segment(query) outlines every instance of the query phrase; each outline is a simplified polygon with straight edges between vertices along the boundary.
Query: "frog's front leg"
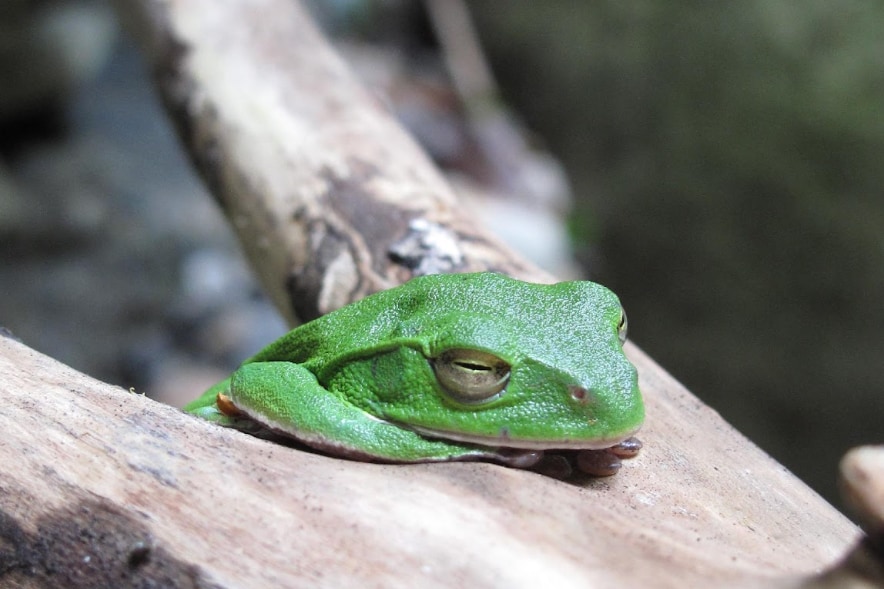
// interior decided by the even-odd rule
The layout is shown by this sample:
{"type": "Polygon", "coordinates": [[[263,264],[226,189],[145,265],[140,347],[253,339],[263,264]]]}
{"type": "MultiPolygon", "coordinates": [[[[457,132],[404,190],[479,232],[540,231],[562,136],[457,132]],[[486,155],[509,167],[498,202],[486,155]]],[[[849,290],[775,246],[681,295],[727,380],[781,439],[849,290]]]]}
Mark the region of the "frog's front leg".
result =
{"type": "Polygon", "coordinates": [[[253,420],[247,418],[231,407],[228,396],[230,388],[231,377],[218,383],[209,389],[197,399],[183,407],[184,411],[191,413],[207,421],[255,435],[260,435],[267,430],[253,420]]]}
{"type": "Polygon", "coordinates": [[[220,395],[221,402],[212,403],[213,411],[228,416],[212,419],[226,425],[245,429],[229,421],[238,419],[225,404],[224,397],[243,415],[274,432],[293,438],[307,445],[330,454],[365,460],[392,462],[415,462],[480,459],[487,458],[500,460],[493,450],[445,441],[424,438],[412,431],[369,414],[324,388],[312,373],[299,364],[278,361],[248,363],[239,368],[228,380],[212,388],[201,400],[213,392],[220,395]]]}

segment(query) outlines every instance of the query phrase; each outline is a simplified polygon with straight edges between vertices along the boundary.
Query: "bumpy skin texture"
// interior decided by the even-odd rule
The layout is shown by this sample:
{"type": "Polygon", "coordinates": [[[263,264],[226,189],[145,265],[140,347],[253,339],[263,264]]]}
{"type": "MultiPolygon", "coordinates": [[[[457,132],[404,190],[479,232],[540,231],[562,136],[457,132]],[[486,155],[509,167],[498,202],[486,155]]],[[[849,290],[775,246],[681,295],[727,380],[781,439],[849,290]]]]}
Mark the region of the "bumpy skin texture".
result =
{"type": "Polygon", "coordinates": [[[223,425],[249,430],[255,423],[329,453],[360,459],[398,462],[487,459],[524,466],[545,449],[598,450],[617,445],[637,431],[645,416],[635,370],[623,353],[619,332],[623,321],[621,305],[614,294],[599,284],[581,281],[544,285],[527,283],[494,273],[420,276],[399,287],[376,294],[294,329],[243,364],[231,377],[212,388],[184,409],[223,425]],[[435,370],[448,350],[476,350],[493,355],[509,370],[504,388],[486,400],[467,400],[439,382],[435,370]]]}

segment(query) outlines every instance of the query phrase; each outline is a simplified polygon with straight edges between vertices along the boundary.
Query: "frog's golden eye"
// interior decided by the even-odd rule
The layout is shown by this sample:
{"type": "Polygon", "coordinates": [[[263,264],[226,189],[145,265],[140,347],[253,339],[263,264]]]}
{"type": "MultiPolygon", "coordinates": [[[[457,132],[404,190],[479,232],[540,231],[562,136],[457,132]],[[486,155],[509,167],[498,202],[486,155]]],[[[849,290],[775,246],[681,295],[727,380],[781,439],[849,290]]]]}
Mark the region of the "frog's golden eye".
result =
{"type": "Polygon", "coordinates": [[[627,318],[625,312],[621,308],[621,315],[618,327],[618,334],[621,345],[625,344],[627,337],[628,323],[627,318]]]}
{"type": "Polygon", "coordinates": [[[486,352],[467,349],[449,349],[431,361],[437,380],[452,399],[459,402],[469,404],[486,402],[492,400],[506,387],[510,374],[510,366],[500,358],[486,352]]]}

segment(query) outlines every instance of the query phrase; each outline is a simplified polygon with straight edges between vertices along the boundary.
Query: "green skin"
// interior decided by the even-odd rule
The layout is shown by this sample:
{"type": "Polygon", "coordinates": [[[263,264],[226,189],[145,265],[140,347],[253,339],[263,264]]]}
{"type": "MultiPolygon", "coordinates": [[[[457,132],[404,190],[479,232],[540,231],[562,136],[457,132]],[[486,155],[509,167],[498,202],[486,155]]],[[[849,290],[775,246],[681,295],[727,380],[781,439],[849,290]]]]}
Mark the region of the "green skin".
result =
{"type": "Polygon", "coordinates": [[[625,318],[618,298],[605,287],[585,280],[547,285],[526,283],[495,273],[428,275],[366,298],[296,328],[245,362],[237,371],[185,407],[187,411],[219,424],[249,431],[256,425],[336,456],[384,462],[425,462],[455,460],[492,460],[516,466],[530,466],[544,450],[599,450],[618,445],[639,430],[645,416],[635,369],[623,353],[625,318]]]}

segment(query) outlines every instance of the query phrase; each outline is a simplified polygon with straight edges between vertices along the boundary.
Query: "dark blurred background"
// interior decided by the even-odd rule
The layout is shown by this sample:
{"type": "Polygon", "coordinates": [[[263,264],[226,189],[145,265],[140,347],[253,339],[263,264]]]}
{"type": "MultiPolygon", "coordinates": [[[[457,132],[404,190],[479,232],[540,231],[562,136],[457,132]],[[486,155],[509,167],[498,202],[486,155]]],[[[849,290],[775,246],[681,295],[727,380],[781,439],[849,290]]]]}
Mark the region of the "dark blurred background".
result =
{"type": "MultiPolygon", "coordinates": [[[[465,3],[498,85],[479,96],[463,92],[445,59],[453,43],[440,38],[439,16],[417,1],[312,1],[310,7],[369,85],[387,96],[393,109],[465,192],[491,192],[490,217],[511,230],[520,222],[500,207],[501,195],[557,211],[572,241],[574,258],[541,263],[564,275],[573,267],[616,290],[628,309],[632,339],[726,419],[836,504],[836,462],[851,445],[884,441],[884,115],[884,5],[876,1],[764,0],[736,3],[553,0],[513,3],[476,0],[465,3]],[[501,165],[499,153],[517,154],[501,165]]],[[[255,285],[222,217],[191,171],[158,104],[136,50],[104,1],[7,0],[0,10],[0,322],[33,347],[99,378],[179,404],[286,329],[255,285]]]]}

